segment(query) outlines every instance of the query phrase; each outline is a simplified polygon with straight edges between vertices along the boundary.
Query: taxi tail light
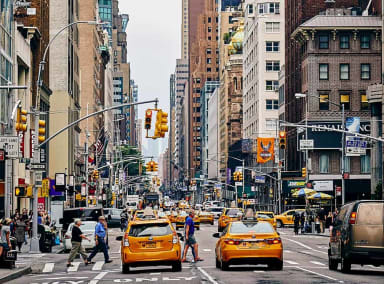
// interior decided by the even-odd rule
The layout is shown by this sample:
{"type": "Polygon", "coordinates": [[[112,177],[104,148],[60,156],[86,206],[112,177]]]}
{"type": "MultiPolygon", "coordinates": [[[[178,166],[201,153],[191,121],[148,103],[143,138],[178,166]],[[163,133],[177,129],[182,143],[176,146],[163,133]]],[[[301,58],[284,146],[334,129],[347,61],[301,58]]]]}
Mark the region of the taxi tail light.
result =
{"type": "Polygon", "coordinates": [[[350,216],[349,223],[350,224],[355,224],[356,223],[357,213],[356,212],[352,212],[350,216]]]}
{"type": "Polygon", "coordinates": [[[128,235],[129,234],[125,233],[123,242],[123,246],[128,247],[129,247],[129,244],[128,235]]]}
{"type": "Polygon", "coordinates": [[[226,244],[231,245],[238,245],[242,242],[240,240],[236,240],[228,239],[224,241],[226,244]]]}
{"type": "Polygon", "coordinates": [[[173,238],[172,242],[173,244],[177,244],[178,242],[178,237],[176,232],[173,232],[173,238]]]}
{"type": "Polygon", "coordinates": [[[281,238],[275,238],[273,239],[266,239],[265,241],[266,243],[271,245],[274,244],[280,244],[281,242],[281,238]]]}

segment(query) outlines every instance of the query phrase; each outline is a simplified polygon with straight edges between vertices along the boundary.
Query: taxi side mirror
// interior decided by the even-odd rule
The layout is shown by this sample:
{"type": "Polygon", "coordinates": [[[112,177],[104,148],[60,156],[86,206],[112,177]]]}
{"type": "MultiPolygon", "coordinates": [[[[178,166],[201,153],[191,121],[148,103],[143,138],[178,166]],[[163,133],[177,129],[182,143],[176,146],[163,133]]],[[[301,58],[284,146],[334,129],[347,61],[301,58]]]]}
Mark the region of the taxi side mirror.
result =
{"type": "Polygon", "coordinates": [[[278,232],[276,233],[280,236],[281,235],[280,232],[278,232]]]}
{"type": "Polygon", "coordinates": [[[116,241],[122,241],[123,240],[123,236],[117,236],[116,239],[116,241]]]}
{"type": "Polygon", "coordinates": [[[220,238],[220,233],[215,233],[211,236],[215,238],[220,238]]]}
{"type": "Polygon", "coordinates": [[[108,220],[111,220],[112,219],[111,215],[108,215],[108,220]]]}

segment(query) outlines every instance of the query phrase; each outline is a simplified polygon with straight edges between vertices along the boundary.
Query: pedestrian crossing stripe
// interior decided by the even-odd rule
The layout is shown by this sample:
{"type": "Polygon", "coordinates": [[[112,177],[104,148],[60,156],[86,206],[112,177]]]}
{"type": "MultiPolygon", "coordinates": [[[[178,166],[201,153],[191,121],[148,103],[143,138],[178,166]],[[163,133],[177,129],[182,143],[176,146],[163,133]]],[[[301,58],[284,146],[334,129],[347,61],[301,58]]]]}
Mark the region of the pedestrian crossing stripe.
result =
{"type": "Polygon", "coordinates": [[[104,261],[97,261],[92,268],[93,271],[101,270],[104,264],[104,261]]]}
{"type": "Polygon", "coordinates": [[[324,266],[326,265],[320,262],[314,261],[309,261],[313,264],[318,265],[324,266]]]}
{"type": "Polygon", "coordinates": [[[41,271],[44,273],[49,273],[53,271],[55,263],[46,263],[44,266],[43,270],[41,271]]]}
{"type": "Polygon", "coordinates": [[[286,263],[293,265],[298,265],[298,263],[294,261],[285,260],[286,263]]]}
{"type": "Polygon", "coordinates": [[[69,272],[74,272],[78,271],[78,270],[80,263],[81,262],[72,262],[72,266],[71,266],[66,270],[69,272]]]}

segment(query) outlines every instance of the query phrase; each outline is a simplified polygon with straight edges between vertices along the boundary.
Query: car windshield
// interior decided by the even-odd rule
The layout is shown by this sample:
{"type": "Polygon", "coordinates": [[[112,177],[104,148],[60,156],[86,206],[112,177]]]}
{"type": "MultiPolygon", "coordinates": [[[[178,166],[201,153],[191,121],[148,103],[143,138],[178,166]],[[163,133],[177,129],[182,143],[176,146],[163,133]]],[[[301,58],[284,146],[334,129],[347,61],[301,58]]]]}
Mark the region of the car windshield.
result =
{"type": "Polygon", "coordinates": [[[182,211],[182,213],[181,211],[179,215],[182,216],[187,216],[188,214],[184,211],[182,211]]]}
{"type": "Polygon", "coordinates": [[[269,223],[263,222],[259,223],[251,222],[237,222],[232,224],[230,228],[230,234],[252,233],[274,233],[274,229],[273,228],[269,223]]]}
{"type": "Polygon", "coordinates": [[[94,222],[89,222],[85,223],[82,223],[80,227],[81,230],[84,231],[91,231],[95,230],[96,224],[98,223],[94,222]]]}
{"type": "Polygon", "coordinates": [[[209,208],[208,211],[213,212],[222,212],[223,210],[223,208],[209,208]]]}
{"type": "Polygon", "coordinates": [[[200,212],[199,215],[202,216],[209,216],[212,214],[208,212],[200,212]]]}
{"type": "Polygon", "coordinates": [[[225,213],[225,215],[232,217],[237,217],[239,212],[241,213],[243,212],[239,209],[227,209],[225,213]]]}
{"type": "Polygon", "coordinates": [[[172,234],[172,231],[168,223],[158,223],[160,224],[154,223],[150,223],[152,224],[144,224],[132,225],[130,229],[129,236],[134,237],[138,237],[157,236],[163,236],[172,234]]]}
{"type": "Polygon", "coordinates": [[[136,206],[136,202],[129,202],[128,201],[127,206],[136,206]]]}
{"type": "Polygon", "coordinates": [[[257,213],[257,218],[265,219],[269,219],[274,218],[274,217],[273,213],[257,213]]]}

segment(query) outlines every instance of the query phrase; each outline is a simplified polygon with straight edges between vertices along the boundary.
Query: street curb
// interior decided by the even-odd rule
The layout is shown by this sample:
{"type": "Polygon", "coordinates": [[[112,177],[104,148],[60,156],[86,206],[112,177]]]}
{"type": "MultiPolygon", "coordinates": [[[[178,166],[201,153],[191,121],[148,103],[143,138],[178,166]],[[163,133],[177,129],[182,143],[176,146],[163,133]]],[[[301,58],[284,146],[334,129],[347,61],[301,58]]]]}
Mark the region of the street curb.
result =
{"type": "Polygon", "coordinates": [[[32,272],[32,270],[30,266],[28,266],[13,273],[9,273],[9,274],[5,276],[0,278],[0,283],[5,283],[7,282],[21,277],[32,272]]]}

